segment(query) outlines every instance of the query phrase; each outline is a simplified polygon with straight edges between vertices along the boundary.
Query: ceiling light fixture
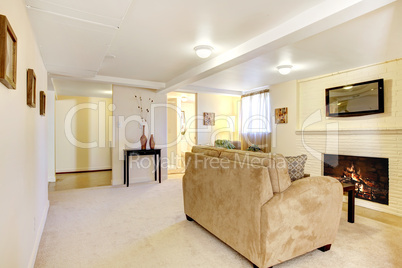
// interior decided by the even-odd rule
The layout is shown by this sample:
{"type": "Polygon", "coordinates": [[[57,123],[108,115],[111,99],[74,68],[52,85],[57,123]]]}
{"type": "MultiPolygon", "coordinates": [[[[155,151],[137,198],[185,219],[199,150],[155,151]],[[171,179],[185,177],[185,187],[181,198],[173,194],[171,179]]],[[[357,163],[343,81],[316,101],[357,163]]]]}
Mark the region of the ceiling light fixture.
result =
{"type": "Polygon", "coordinates": [[[198,57],[203,58],[207,58],[212,54],[213,48],[213,47],[206,45],[200,45],[195,47],[194,46],[195,53],[196,53],[198,57]]]}
{"type": "Polygon", "coordinates": [[[293,66],[291,65],[280,65],[276,67],[278,68],[277,69],[280,74],[285,75],[289,74],[290,73],[293,66]]]}
{"type": "Polygon", "coordinates": [[[188,100],[186,96],[182,96],[181,99],[182,102],[186,102],[188,100]]]}

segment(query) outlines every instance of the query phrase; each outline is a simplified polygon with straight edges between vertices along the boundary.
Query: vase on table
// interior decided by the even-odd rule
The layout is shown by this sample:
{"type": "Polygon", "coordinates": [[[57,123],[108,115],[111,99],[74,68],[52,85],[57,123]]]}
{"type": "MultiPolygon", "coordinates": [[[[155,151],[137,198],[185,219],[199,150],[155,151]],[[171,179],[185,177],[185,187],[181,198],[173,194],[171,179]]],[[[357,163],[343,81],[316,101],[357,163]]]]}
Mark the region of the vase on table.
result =
{"type": "Polygon", "coordinates": [[[141,145],[141,149],[144,150],[146,149],[147,139],[147,137],[145,135],[145,125],[143,125],[143,133],[141,137],[140,138],[141,145]]]}
{"type": "Polygon", "coordinates": [[[154,149],[155,147],[155,143],[154,138],[152,133],[149,140],[149,145],[150,149],[154,149]]]}

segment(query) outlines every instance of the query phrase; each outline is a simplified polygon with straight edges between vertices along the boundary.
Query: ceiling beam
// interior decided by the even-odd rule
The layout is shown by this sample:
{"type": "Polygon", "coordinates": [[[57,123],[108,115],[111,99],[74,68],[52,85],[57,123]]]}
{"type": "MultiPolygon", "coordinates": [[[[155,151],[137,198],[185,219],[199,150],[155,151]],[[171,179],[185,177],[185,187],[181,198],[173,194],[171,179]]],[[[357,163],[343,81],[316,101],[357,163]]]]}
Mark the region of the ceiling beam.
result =
{"type": "Polygon", "coordinates": [[[105,76],[101,76],[97,75],[97,76],[90,78],[85,79],[88,81],[92,81],[106,83],[110,83],[114,85],[118,85],[125,86],[141,88],[160,90],[165,88],[166,84],[162,82],[158,82],[142,80],[130,79],[115,77],[105,76]]]}
{"type": "Polygon", "coordinates": [[[210,88],[206,87],[194,86],[189,85],[181,88],[180,87],[180,92],[193,93],[202,93],[215,94],[233,96],[241,96],[243,92],[239,91],[222,89],[210,88]]]}
{"type": "Polygon", "coordinates": [[[167,93],[184,87],[202,79],[244,62],[248,61],[258,56],[307,38],[353,19],[363,15],[396,1],[397,0],[340,0],[336,1],[328,0],[312,8],[303,12],[275,28],[255,37],[244,43],[198,66],[193,68],[169,81],[163,89],[157,91],[161,93],[167,93]]]}
{"type": "Polygon", "coordinates": [[[158,90],[165,88],[166,84],[161,82],[157,82],[142,80],[129,79],[116,77],[104,76],[99,76],[99,75],[92,77],[76,77],[66,76],[55,74],[51,74],[49,75],[53,78],[58,78],[76,80],[92,82],[112,84],[112,85],[116,85],[132,87],[149,89],[158,90]]]}

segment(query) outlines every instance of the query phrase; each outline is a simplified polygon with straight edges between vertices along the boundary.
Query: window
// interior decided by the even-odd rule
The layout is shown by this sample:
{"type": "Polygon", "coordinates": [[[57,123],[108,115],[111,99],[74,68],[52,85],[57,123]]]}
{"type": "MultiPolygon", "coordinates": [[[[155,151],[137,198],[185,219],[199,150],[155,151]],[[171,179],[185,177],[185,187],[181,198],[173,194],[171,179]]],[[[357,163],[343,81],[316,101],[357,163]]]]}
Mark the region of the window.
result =
{"type": "Polygon", "coordinates": [[[241,134],[242,146],[242,150],[246,149],[252,145],[257,145],[264,152],[270,152],[271,144],[271,139],[270,134],[271,130],[270,123],[270,113],[269,96],[269,92],[270,91],[266,90],[261,92],[255,93],[248,95],[242,96],[241,103],[241,117],[242,127],[241,134]]]}
{"type": "Polygon", "coordinates": [[[244,96],[241,100],[241,107],[242,129],[242,133],[271,133],[270,120],[270,113],[269,96],[269,92],[263,91],[265,92],[244,96]]]}

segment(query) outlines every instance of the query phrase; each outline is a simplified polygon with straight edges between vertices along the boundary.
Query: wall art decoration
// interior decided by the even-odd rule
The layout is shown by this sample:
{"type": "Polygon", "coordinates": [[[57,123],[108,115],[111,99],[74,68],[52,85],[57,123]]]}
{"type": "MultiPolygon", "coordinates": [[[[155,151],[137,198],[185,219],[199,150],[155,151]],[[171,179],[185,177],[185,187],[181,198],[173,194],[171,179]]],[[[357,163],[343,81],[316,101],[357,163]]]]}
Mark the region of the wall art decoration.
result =
{"type": "Polygon", "coordinates": [[[210,125],[214,126],[215,124],[215,113],[210,113],[204,112],[203,115],[203,125],[210,125]]]}
{"type": "Polygon", "coordinates": [[[35,73],[33,69],[28,69],[27,72],[27,105],[32,108],[35,108],[36,106],[36,77],[35,73]]]}
{"type": "Polygon", "coordinates": [[[46,112],[46,93],[44,91],[40,91],[40,114],[41,116],[45,116],[46,112]]]}
{"type": "Polygon", "coordinates": [[[286,107],[282,108],[279,108],[275,109],[275,123],[278,124],[288,123],[288,108],[286,107]]]}
{"type": "Polygon", "coordinates": [[[0,82],[4,84],[7,88],[12,89],[16,89],[17,61],[17,39],[15,34],[12,28],[7,19],[5,15],[0,15],[0,82]]]}

